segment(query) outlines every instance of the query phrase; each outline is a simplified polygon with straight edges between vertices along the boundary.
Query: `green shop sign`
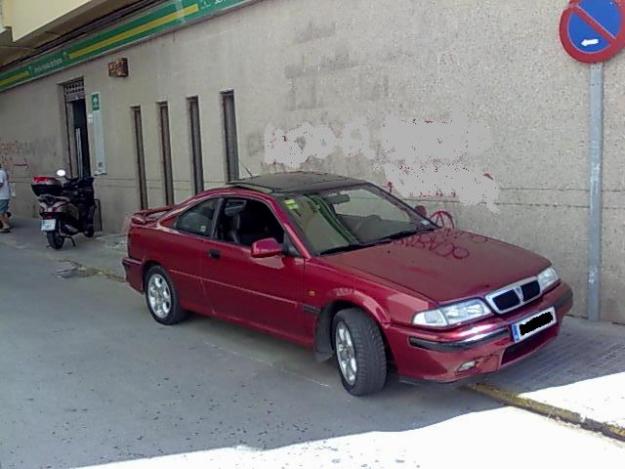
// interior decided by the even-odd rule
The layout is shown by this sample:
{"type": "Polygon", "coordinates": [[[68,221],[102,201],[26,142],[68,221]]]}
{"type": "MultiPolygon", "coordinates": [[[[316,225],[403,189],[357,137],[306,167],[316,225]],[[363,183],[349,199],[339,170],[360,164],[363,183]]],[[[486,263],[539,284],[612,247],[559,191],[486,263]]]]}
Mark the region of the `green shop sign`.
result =
{"type": "Polygon", "coordinates": [[[95,93],[91,95],[91,109],[93,112],[100,111],[100,95],[99,93],[95,93]]]}
{"type": "Polygon", "coordinates": [[[250,0],[168,0],[159,5],[127,20],[118,25],[94,34],[85,39],[70,44],[60,49],[45,54],[22,65],[9,70],[0,74],[0,92],[27,82],[95,58],[120,48],[159,34],[172,30],[196,20],[210,17],[229,8],[248,2],[250,0]]]}

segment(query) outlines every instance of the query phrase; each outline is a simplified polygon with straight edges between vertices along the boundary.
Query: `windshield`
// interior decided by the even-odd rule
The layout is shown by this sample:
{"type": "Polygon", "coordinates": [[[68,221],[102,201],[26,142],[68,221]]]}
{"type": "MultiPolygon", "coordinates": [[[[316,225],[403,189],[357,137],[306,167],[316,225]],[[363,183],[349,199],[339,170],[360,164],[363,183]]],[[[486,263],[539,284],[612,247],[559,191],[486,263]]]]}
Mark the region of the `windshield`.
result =
{"type": "Polygon", "coordinates": [[[398,200],[372,185],[363,185],[316,193],[282,196],[281,202],[305,236],[314,250],[321,255],[361,248],[385,242],[414,234],[418,232],[435,229],[436,225],[421,216],[398,200]]]}

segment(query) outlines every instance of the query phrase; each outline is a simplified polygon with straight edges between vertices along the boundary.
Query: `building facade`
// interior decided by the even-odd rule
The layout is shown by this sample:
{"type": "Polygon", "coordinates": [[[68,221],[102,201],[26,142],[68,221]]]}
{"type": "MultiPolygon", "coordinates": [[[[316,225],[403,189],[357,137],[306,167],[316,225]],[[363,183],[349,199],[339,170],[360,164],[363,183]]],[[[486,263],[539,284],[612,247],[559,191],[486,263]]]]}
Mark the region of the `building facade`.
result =
{"type": "MultiPolygon", "coordinates": [[[[327,171],[369,179],[411,201],[421,200],[430,209],[446,207],[461,228],[487,234],[533,250],[550,258],[576,291],[576,315],[585,316],[588,226],[588,66],[576,63],[564,53],[557,37],[558,18],[567,2],[510,0],[506,2],[367,0],[174,0],[118,4],[71,39],[58,38],[52,49],[0,69],[0,157],[18,188],[13,210],[22,215],[37,216],[37,205],[29,186],[32,175],[48,174],[63,166],[75,174],[94,173],[104,231],[120,231],[127,215],[143,207],[156,207],[183,200],[194,193],[236,177],[272,171],[304,169],[327,171]]],[[[606,64],[602,293],[602,320],[625,323],[625,235],[625,139],[623,131],[625,92],[618,79],[625,70],[624,54],[606,64]]]]}

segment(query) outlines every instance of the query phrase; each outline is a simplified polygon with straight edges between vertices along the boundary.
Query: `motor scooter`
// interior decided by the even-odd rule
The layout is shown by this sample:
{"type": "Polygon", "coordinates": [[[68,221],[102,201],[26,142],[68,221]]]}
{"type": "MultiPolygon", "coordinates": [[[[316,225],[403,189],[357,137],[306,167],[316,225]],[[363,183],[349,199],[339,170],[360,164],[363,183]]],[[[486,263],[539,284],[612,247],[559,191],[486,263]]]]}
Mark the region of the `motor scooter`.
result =
{"type": "Polygon", "coordinates": [[[39,176],[33,178],[31,186],[33,191],[38,198],[39,204],[39,211],[41,218],[41,231],[45,232],[49,244],[53,249],[58,250],[62,248],[66,239],[70,239],[73,245],[76,246],[74,236],[82,232],[88,238],[94,237],[94,217],[96,208],[93,184],[93,177],[68,178],[65,170],[61,169],[56,172],[57,177],[39,176]],[[59,179],[63,178],[64,182],[59,179]]]}

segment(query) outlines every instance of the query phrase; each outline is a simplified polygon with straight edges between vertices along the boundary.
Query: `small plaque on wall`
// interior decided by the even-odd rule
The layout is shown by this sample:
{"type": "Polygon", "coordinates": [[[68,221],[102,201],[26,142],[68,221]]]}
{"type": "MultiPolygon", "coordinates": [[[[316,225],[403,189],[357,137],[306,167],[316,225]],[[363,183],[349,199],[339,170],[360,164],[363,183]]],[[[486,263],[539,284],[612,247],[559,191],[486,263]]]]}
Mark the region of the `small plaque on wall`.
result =
{"type": "Polygon", "coordinates": [[[108,73],[110,77],[128,77],[129,73],[128,68],[128,62],[127,58],[121,58],[109,63],[108,64],[108,73]]]}

